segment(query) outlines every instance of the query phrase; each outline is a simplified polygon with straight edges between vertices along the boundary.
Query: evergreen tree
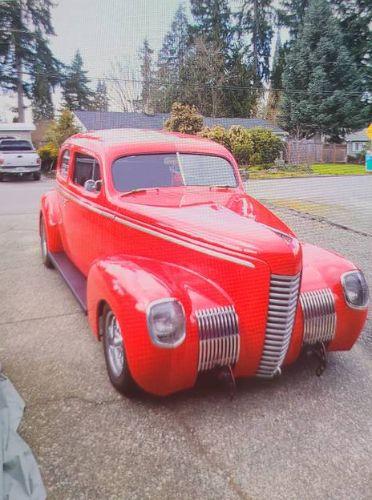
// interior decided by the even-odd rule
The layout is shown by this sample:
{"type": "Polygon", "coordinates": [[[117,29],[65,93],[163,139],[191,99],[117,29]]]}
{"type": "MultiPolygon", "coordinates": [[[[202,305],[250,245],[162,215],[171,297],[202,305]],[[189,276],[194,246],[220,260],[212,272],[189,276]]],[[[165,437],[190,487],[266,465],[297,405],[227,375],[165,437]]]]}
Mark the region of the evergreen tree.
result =
{"type": "Polygon", "coordinates": [[[36,35],[35,60],[32,70],[32,84],[31,88],[32,102],[32,111],[34,121],[53,119],[54,113],[54,108],[52,98],[52,89],[59,83],[60,79],[59,72],[62,71],[62,64],[54,58],[48,44],[43,38],[41,34],[37,31],[36,35]]]}
{"type": "Polygon", "coordinates": [[[65,106],[72,111],[77,110],[88,110],[90,107],[93,94],[89,86],[90,81],[87,76],[87,72],[83,68],[83,61],[79,50],[77,50],[72,61],[70,66],[67,67],[62,83],[62,92],[65,106]]]}
{"type": "MultiPolygon", "coordinates": [[[[43,102],[46,103],[46,96],[50,91],[59,69],[56,59],[52,55],[47,45],[46,36],[54,34],[51,19],[50,9],[53,5],[52,0],[14,0],[0,2],[0,87],[17,92],[17,100],[18,121],[24,122],[24,95],[32,99],[33,90],[44,92],[43,102]],[[41,67],[44,72],[43,82],[35,81],[41,67]],[[47,67],[48,72],[44,73],[47,67]]],[[[35,101],[40,98],[36,94],[35,101]]],[[[50,100],[47,107],[50,107],[50,100]]]]}
{"type": "Polygon", "coordinates": [[[156,75],[157,79],[157,84],[155,94],[157,112],[167,112],[170,110],[172,103],[177,101],[180,97],[180,89],[181,79],[185,71],[185,63],[189,48],[189,27],[183,4],[178,7],[176,12],[169,31],[164,38],[162,46],[159,52],[156,75]]]}
{"type": "Polygon", "coordinates": [[[151,94],[153,86],[153,70],[152,59],[153,51],[150,47],[149,43],[146,38],[140,51],[140,55],[141,65],[140,69],[142,82],[141,99],[143,108],[146,109],[150,105],[151,101],[151,94]]]}
{"type": "Polygon", "coordinates": [[[279,24],[288,28],[290,34],[291,40],[297,39],[297,36],[303,25],[306,10],[309,4],[309,0],[282,0],[281,5],[278,11],[279,24]]]}
{"type": "Polygon", "coordinates": [[[287,64],[283,74],[283,83],[284,91],[281,120],[286,129],[299,137],[310,137],[318,133],[328,136],[331,140],[336,141],[349,131],[360,127],[365,124],[366,116],[361,102],[362,94],[361,79],[356,66],[352,58],[343,43],[342,33],[327,1],[323,0],[311,0],[304,19],[304,25],[291,49],[287,59],[287,64]]]}
{"type": "MultiPolygon", "coordinates": [[[[372,5],[370,1],[366,0],[332,0],[335,12],[340,23],[344,42],[366,81],[369,75],[369,85],[371,85],[372,75],[372,33],[371,29],[372,21],[372,5]]],[[[371,90],[370,86],[367,90],[371,90]]]]}
{"type": "Polygon", "coordinates": [[[281,42],[280,30],[278,28],[275,47],[273,57],[272,68],[270,76],[270,85],[266,116],[270,121],[276,122],[278,110],[280,99],[280,90],[283,84],[282,77],[283,71],[285,67],[285,60],[286,50],[283,46],[281,42]]]}
{"type": "Polygon", "coordinates": [[[91,110],[100,111],[108,111],[108,99],[107,88],[106,83],[102,80],[98,80],[96,90],[93,97],[92,103],[90,107],[91,110]]]}
{"type": "Polygon", "coordinates": [[[273,34],[272,26],[273,18],[272,0],[245,0],[239,16],[240,26],[240,31],[243,36],[248,35],[251,42],[252,50],[252,60],[256,77],[256,86],[263,80],[268,80],[270,73],[270,64],[271,42],[273,34]]]}
{"type": "Polygon", "coordinates": [[[226,57],[228,56],[228,51],[230,50],[235,31],[232,27],[231,22],[231,11],[227,0],[190,0],[191,12],[194,22],[190,27],[191,34],[194,38],[198,38],[202,37],[206,41],[220,46],[226,57]]]}

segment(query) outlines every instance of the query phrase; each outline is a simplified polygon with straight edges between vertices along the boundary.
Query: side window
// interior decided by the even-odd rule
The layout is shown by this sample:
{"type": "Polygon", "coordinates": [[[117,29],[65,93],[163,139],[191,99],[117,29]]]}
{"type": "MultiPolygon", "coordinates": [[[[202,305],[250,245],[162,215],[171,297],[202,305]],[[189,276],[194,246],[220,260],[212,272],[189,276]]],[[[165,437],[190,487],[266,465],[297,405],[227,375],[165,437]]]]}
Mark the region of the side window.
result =
{"type": "Polygon", "coordinates": [[[83,186],[87,180],[95,180],[93,181],[101,180],[100,170],[98,161],[94,158],[90,156],[81,154],[76,154],[75,156],[73,180],[74,183],[83,186]]]}
{"type": "Polygon", "coordinates": [[[70,152],[67,148],[63,153],[61,160],[60,169],[60,175],[65,178],[67,178],[69,161],[70,159],[70,152]]]}

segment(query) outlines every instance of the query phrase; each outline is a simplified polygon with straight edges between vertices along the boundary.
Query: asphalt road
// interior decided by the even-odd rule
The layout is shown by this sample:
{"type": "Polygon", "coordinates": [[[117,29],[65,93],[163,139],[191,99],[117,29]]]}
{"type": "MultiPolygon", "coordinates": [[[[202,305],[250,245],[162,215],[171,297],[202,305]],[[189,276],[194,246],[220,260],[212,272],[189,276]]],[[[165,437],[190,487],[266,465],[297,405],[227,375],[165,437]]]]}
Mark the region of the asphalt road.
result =
{"type": "MultiPolygon", "coordinates": [[[[212,381],[202,380],[195,389],[164,399],[156,399],[144,395],[132,400],[123,399],[108,383],[101,345],[95,341],[75,300],[56,272],[43,267],[40,261],[37,228],[37,208],[40,194],[52,186],[49,181],[33,182],[24,181],[0,183],[0,295],[2,299],[0,318],[0,360],[5,371],[25,400],[27,405],[20,433],[31,446],[39,462],[50,499],[121,499],[125,498],[186,499],[370,499],[372,488],[372,331],[370,320],[361,339],[350,352],[330,355],[328,368],[321,378],[315,376],[315,361],[306,358],[284,371],[282,377],[272,382],[240,381],[235,399],[231,402],[224,391],[212,381]]],[[[364,269],[372,284],[372,238],[283,208],[276,211],[296,230],[300,237],[345,254],[364,269]]],[[[350,178],[349,182],[357,200],[364,186],[350,178]]],[[[276,192],[277,181],[265,182],[265,192],[276,192]]],[[[297,186],[306,190],[308,179],[297,186]]]]}

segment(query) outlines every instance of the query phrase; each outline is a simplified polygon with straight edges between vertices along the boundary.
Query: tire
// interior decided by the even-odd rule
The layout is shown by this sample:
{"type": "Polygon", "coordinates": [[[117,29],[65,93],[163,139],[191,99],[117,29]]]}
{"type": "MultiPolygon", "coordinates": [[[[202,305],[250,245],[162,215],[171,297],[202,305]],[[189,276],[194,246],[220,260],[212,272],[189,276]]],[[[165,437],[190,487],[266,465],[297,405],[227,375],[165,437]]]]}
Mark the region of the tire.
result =
{"type": "Polygon", "coordinates": [[[2,173],[0,175],[0,181],[1,183],[4,179],[4,177],[2,173]]]}
{"type": "Polygon", "coordinates": [[[136,385],[130,373],[122,335],[120,326],[114,314],[110,308],[106,306],[103,313],[103,319],[102,323],[103,333],[103,344],[104,352],[108,374],[112,385],[121,393],[128,397],[132,397],[136,390],[136,385]]]}
{"type": "Polygon", "coordinates": [[[33,173],[33,178],[35,181],[39,181],[41,178],[41,174],[40,172],[37,172],[33,173]]]}
{"type": "Polygon", "coordinates": [[[49,255],[49,253],[47,245],[46,235],[45,224],[43,217],[41,217],[40,220],[40,237],[41,253],[43,264],[48,268],[52,268],[54,267],[49,255]]]}

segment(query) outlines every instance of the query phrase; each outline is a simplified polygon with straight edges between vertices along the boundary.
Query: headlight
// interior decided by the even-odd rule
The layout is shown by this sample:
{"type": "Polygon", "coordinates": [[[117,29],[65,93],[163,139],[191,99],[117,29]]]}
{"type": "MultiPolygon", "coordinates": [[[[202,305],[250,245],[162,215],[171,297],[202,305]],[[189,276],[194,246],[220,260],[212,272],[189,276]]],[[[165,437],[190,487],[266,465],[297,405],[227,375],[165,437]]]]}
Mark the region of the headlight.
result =
{"type": "Polygon", "coordinates": [[[147,309],[147,323],[150,335],[153,342],[156,345],[167,348],[178,347],[184,340],[186,335],[185,328],[185,316],[183,306],[175,299],[169,298],[151,302],[147,309]]]}
{"type": "Polygon", "coordinates": [[[364,274],[360,271],[352,271],[346,273],[342,275],[341,280],[343,287],[345,297],[346,301],[350,307],[357,308],[363,308],[368,304],[369,294],[368,286],[364,274]]]}

